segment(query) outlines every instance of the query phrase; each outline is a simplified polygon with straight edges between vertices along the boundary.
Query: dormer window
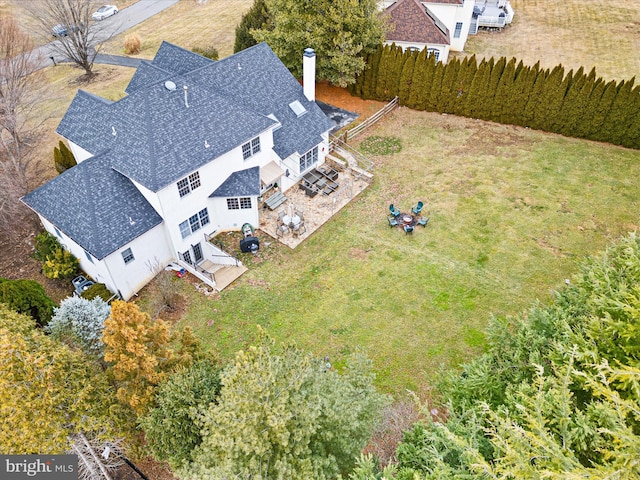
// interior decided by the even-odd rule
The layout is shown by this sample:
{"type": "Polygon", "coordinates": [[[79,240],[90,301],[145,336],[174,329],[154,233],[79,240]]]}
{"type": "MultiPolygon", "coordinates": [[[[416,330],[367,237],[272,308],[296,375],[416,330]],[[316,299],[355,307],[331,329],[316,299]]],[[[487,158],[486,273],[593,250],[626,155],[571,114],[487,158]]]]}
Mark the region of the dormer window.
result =
{"type": "Polygon", "coordinates": [[[248,142],[242,145],[243,160],[246,160],[256,154],[260,152],[260,139],[261,138],[257,137],[248,142]]]}
{"type": "Polygon", "coordinates": [[[183,197],[200,186],[201,184],[199,174],[199,172],[196,172],[182,179],[177,182],[177,185],[180,197],[183,197]]]}

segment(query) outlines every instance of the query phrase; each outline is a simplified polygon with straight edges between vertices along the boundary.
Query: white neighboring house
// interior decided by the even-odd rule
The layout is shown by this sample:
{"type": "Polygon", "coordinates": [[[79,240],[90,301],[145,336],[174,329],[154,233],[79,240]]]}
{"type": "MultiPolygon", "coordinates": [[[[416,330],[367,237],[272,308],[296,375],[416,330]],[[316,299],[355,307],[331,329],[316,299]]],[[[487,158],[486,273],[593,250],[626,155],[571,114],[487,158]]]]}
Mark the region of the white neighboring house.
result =
{"type": "Polygon", "coordinates": [[[385,43],[390,44],[394,43],[404,49],[409,48],[419,50],[428,49],[438,60],[446,63],[450,51],[463,52],[469,35],[477,33],[478,27],[502,27],[511,22],[514,14],[508,0],[398,0],[392,1],[388,0],[380,3],[388,14],[393,27],[387,35],[385,43]]]}
{"type": "Polygon", "coordinates": [[[276,184],[285,191],[309,170],[323,163],[328,149],[328,134],[333,125],[315,102],[315,55],[310,48],[304,52],[304,89],[265,43],[215,62],[164,41],[152,62],[142,61],[126,90],[127,96],[115,102],[79,90],[56,131],[68,141],[78,164],[21,199],[38,214],[46,230],[57,236],[61,243],[79,259],[81,268],[94,279],[128,300],[152,279],[159,269],[171,262],[178,263],[215,288],[215,276],[207,273],[212,265],[237,265],[237,261],[207,241],[214,232],[239,230],[244,223],[259,226],[259,196],[276,184]]]}

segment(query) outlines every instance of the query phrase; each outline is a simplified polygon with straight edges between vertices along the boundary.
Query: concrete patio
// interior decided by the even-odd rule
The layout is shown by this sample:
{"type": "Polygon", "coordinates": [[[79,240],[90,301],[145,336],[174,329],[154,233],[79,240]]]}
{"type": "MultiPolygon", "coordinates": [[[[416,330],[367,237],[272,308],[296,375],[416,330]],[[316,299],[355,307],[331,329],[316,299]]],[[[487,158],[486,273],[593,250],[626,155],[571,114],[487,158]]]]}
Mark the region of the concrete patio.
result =
{"type": "Polygon", "coordinates": [[[334,193],[327,195],[320,193],[314,197],[309,197],[297,185],[284,192],[287,199],[282,205],[272,211],[267,208],[263,208],[260,215],[260,230],[287,246],[293,249],[303,242],[339,211],[370,185],[364,179],[355,177],[350,168],[348,168],[339,172],[337,182],[340,186],[334,193]],[[292,216],[294,211],[301,213],[306,231],[297,235],[290,231],[282,236],[276,235],[276,230],[281,223],[279,219],[279,213],[282,212],[292,216]]]}

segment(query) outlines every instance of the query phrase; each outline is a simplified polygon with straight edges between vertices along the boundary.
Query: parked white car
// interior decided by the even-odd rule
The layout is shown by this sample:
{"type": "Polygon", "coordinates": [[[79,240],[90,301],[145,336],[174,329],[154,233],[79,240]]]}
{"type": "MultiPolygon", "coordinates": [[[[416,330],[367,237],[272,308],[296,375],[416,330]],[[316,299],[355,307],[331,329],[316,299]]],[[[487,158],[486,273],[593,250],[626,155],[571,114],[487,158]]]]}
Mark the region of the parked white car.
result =
{"type": "Polygon", "coordinates": [[[118,8],[114,5],[102,5],[92,16],[93,20],[99,21],[118,13],[118,8]]]}

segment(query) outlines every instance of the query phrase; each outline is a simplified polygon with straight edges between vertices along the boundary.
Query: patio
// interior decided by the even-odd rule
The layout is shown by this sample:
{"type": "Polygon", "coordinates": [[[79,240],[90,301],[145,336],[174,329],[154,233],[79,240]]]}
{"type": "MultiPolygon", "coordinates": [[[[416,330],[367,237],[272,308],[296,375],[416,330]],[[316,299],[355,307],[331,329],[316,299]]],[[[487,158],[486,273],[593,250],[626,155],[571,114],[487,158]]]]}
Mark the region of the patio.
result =
{"type": "Polygon", "coordinates": [[[350,168],[339,172],[336,182],[339,186],[335,191],[328,195],[321,192],[313,197],[310,197],[297,185],[284,192],[287,200],[274,210],[270,210],[266,205],[262,208],[260,216],[260,230],[289,247],[294,249],[317,230],[335,214],[370,185],[363,179],[354,176],[350,168]],[[282,235],[277,235],[277,228],[282,223],[278,218],[285,214],[293,217],[295,212],[301,213],[305,229],[296,235],[291,231],[282,235]]]}

